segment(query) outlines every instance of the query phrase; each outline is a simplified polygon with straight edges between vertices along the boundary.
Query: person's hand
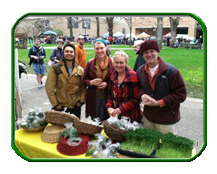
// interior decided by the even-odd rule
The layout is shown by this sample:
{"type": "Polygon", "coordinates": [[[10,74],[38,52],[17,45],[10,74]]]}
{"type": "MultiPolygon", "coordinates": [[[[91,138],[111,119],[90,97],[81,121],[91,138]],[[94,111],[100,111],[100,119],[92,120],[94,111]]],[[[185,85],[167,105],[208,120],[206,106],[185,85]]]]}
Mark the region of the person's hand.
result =
{"type": "Polygon", "coordinates": [[[107,87],[107,83],[106,82],[102,82],[98,87],[98,89],[105,89],[107,87]]]}
{"type": "Polygon", "coordinates": [[[79,102],[77,102],[76,105],[77,107],[81,107],[81,103],[79,102]]]}
{"type": "Polygon", "coordinates": [[[98,86],[102,83],[102,79],[98,78],[94,79],[90,81],[90,85],[98,86]]]}
{"type": "Polygon", "coordinates": [[[117,115],[118,116],[122,113],[120,109],[118,108],[114,109],[114,111],[112,112],[112,116],[116,116],[117,115]]]}
{"type": "Polygon", "coordinates": [[[60,104],[56,106],[55,109],[56,109],[60,110],[62,107],[62,105],[60,104]]]}
{"type": "Polygon", "coordinates": [[[60,61],[56,59],[54,61],[58,63],[60,61]]]}
{"type": "Polygon", "coordinates": [[[148,97],[147,99],[148,95],[144,94],[141,96],[141,101],[144,103],[148,102],[148,97]]]}
{"type": "Polygon", "coordinates": [[[144,94],[141,96],[142,102],[145,104],[143,105],[152,106],[159,106],[159,105],[158,101],[157,101],[148,95],[144,94]]]}
{"type": "Polygon", "coordinates": [[[37,60],[40,59],[36,56],[30,56],[34,59],[37,60]]]}
{"type": "Polygon", "coordinates": [[[44,56],[40,56],[39,59],[44,59],[44,56]]]}
{"type": "Polygon", "coordinates": [[[113,108],[108,108],[107,111],[109,115],[110,116],[114,116],[112,114],[114,110],[113,108]]]}

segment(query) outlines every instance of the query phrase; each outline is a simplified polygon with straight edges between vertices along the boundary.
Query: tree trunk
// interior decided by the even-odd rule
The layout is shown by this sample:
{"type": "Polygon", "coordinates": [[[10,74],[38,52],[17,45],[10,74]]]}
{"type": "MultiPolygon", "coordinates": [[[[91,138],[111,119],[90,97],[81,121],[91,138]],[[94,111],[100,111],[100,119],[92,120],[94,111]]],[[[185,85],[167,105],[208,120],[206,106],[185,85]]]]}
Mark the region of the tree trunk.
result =
{"type": "Polygon", "coordinates": [[[97,29],[97,36],[99,39],[100,35],[100,30],[99,17],[96,17],[97,29]]]}
{"type": "Polygon", "coordinates": [[[162,45],[163,35],[163,17],[157,17],[157,40],[160,50],[162,49],[162,45]]]}
{"type": "Polygon", "coordinates": [[[70,36],[73,40],[73,36],[72,23],[72,17],[69,17],[69,24],[70,28],[69,26],[70,34],[70,36]]]}
{"type": "Polygon", "coordinates": [[[170,47],[174,47],[174,44],[176,40],[177,30],[177,26],[179,25],[180,17],[169,17],[171,30],[171,40],[170,47]]]}
{"type": "MultiPolygon", "coordinates": [[[[108,26],[109,37],[112,37],[113,39],[113,21],[114,17],[106,17],[106,19],[108,26]]],[[[113,41],[112,40],[112,42],[113,42],[113,41]]]]}
{"type": "Polygon", "coordinates": [[[129,18],[129,22],[130,36],[130,47],[132,44],[132,17],[129,18]]]}

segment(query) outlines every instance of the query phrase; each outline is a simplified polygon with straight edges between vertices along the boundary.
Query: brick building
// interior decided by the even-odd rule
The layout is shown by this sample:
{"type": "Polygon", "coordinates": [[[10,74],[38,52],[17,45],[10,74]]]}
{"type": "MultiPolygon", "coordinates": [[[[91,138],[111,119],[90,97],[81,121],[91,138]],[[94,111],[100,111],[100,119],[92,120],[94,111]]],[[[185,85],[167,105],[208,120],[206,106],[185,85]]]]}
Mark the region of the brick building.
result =
{"type": "MultiPolygon", "coordinates": [[[[147,33],[147,34],[155,36],[156,35],[157,21],[157,17],[149,16],[151,17],[145,16],[139,17],[132,17],[132,33],[138,35],[143,32],[147,33]]],[[[189,39],[193,40],[199,37],[199,35],[202,35],[202,29],[198,23],[195,19],[189,16],[190,17],[181,17],[177,30],[177,34],[186,35],[189,39]]],[[[83,18],[87,19],[86,22],[82,22],[83,17],[73,17],[73,36],[77,36],[81,34],[87,34],[92,37],[97,35],[97,26],[95,17],[88,17],[89,19],[85,17],[83,18]]],[[[62,31],[64,37],[70,35],[69,28],[69,24],[67,18],[64,16],[51,16],[49,17],[44,17],[45,22],[44,25],[49,25],[52,31],[58,30],[62,31]]],[[[27,34],[30,36],[38,36],[39,32],[38,28],[34,27],[34,23],[38,20],[35,18],[27,18],[19,22],[16,28],[16,33],[27,33],[24,29],[20,27],[24,23],[30,27],[27,34]]],[[[129,28],[126,22],[119,20],[115,19],[114,24],[113,33],[121,32],[125,35],[129,33],[129,28]]],[[[108,26],[105,17],[100,17],[100,35],[104,34],[108,32],[108,26]]],[[[170,32],[170,28],[169,17],[163,17],[163,34],[170,32]]]]}

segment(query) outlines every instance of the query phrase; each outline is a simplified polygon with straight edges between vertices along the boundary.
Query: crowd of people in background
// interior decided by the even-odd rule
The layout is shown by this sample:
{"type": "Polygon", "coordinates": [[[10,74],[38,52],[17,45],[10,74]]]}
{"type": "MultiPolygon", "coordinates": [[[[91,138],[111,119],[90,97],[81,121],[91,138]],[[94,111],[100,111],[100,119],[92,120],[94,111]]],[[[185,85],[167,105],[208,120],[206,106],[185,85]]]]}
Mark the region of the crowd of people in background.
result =
{"type": "MultiPolygon", "coordinates": [[[[172,47],[176,48],[180,47],[180,44],[183,43],[199,44],[203,44],[203,37],[201,36],[198,37],[200,38],[193,40],[188,39],[181,37],[177,38],[175,42],[173,43],[171,40],[171,37],[168,36],[163,38],[163,45],[168,47],[171,46],[171,42],[172,42],[172,47]]],[[[134,45],[134,42],[138,40],[143,40],[141,41],[150,40],[152,39],[150,37],[144,38],[137,38],[133,37],[130,42],[130,38],[128,37],[108,37],[104,38],[102,37],[103,39],[108,41],[109,43],[109,45],[134,45]]],[[[46,36],[41,35],[39,38],[40,38],[40,43],[43,44],[55,44],[57,41],[59,37],[54,35],[46,36]]],[[[84,36],[84,43],[86,43],[93,44],[97,38],[98,37],[92,36],[93,37],[84,36]]],[[[62,39],[64,43],[68,43],[69,41],[67,38],[70,38],[70,43],[71,42],[77,42],[78,37],[74,37],[72,38],[68,36],[64,36],[66,37],[62,37],[62,39]]],[[[29,44],[34,43],[33,38],[34,37],[28,36],[28,42],[29,44]]],[[[22,43],[22,39],[20,38],[16,38],[15,41],[15,46],[18,42],[20,44],[22,43]]]]}
{"type": "MultiPolygon", "coordinates": [[[[181,37],[177,38],[175,42],[173,43],[172,44],[173,47],[176,48],[180,47],[180,44],[184,43],[195,44],[201,44],[202,46],[203,42],[203,38],[201,35],[198,39],[192,40],[181,37]]],[[[169,47],[171,45],[171,41],[172,42],[170,37],[167,37],[165,41],[164,39],[163,45],[169,47]]]]}

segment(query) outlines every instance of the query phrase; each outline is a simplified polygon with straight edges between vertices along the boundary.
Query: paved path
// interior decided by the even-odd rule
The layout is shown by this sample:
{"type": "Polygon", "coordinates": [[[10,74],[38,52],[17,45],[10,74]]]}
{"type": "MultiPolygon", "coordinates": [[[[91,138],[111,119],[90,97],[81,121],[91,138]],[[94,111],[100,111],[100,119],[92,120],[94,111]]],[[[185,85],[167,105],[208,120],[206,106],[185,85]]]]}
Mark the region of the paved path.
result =
{"type": "MultiPolygon", "coordinates": [[[[178,134],[189,138],[195,142],[195,147],[197,151],[198,152],[201,148],[203,145],[203,100],[201,99],[187,98],[186,101],[181,104],[181,119],[178,123],[178,134]],[[198,147],[197,145],[198,142],[198,147]]],[[[42,108],[44,110],[42,111],[48,110],[52,107],[51,106],[46,94],[45,88],[43,87],[40,91],[37,87],[36,79],[35,75],[30,75],[32,74],[27,75],[23,74],[20,80],[21,96],[22,103],[23,115],[26,115],[31,107],[33,107],[36,105],[42,108]]],[[[83,106],[82,109],[82,119],[85,119],[84,114],[84,110],[85,106],[83,106]]],[[[44,76],[43,81],[45,84],[46,78],[44,76]]]]}

